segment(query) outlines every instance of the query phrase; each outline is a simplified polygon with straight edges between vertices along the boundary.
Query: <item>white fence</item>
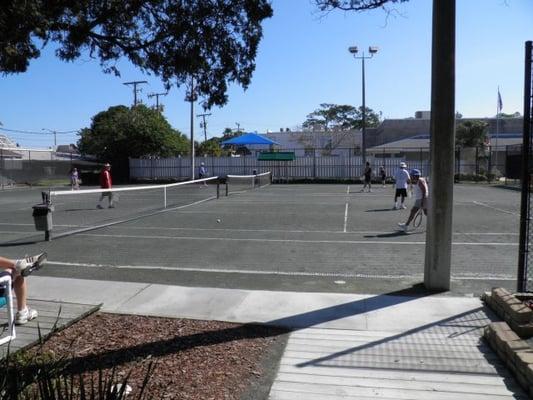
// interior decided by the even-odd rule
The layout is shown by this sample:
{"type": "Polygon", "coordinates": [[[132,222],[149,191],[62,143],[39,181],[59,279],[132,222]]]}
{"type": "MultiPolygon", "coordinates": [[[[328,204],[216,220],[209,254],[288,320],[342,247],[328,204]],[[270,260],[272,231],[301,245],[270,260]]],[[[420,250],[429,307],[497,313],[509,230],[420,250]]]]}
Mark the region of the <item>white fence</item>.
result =
{"type": "MultiPolygon", "coordinates": [[[[202,161],[207,168],[210,176],[222,176],[228,174],[245,175],[264,172],[271,171],[274,181],[310,179],[314,180],[345,179],[359,179],[363,173],[362,161],[360,156],[342,156],[298,157],[292,161],[260,161],[254,156],[244,156],[240,157],[198,157],[195,161],[196,170],[194,175],[198,176],[198,168],[202,161]]],[[[182,158],[154,159],[130,159],[130,179],[139,180],[183,180],[191,177],[191,166],[189,157],[182,158]]],[[[374,176],[378,176],[379,166],[384,165],[388,177],[393,175],[402,159],[397,158],[375,159],[366,157],[371,164],[374,176]]],[[[421,170],[423,175],[429,174],[428,161],[422,161],[418,162],[408,161],[409,168],[417,168],[421,170]]]]}

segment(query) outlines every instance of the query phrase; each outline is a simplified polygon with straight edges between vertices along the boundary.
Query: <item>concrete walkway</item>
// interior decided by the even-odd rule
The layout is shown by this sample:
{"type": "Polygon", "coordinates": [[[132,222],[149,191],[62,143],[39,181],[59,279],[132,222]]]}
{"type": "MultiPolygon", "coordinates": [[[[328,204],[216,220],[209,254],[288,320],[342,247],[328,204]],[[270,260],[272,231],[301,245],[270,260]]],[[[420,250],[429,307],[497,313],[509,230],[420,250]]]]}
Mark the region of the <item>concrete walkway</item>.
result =
{"type": "Polygon", "coordinates": [[[380,295],[365,295],[255,291],[228,289],[196,288],[150,284],[40,277],[34,276],[31,282],[31,297],[42,300],[89,304],[103,303],[102,311],[115,313],[216,320],[244,323],[252,322],[269,323],[294,329],[282,358],[280,368],[270,394],[272,400],[319,399],[323,400],[344,399],[494,399],[527,398],[492,350],[481,339],[482,327],[495,318],[476,298],[437,296],[412,296],[396,294],[380,295]]]}

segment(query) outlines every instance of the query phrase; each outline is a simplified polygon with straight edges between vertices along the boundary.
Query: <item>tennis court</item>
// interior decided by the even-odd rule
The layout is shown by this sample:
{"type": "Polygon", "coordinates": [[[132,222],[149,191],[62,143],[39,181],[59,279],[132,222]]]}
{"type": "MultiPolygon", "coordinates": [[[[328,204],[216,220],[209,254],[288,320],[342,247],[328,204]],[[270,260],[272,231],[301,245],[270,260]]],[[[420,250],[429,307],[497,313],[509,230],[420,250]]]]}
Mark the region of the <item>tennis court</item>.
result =
{"type": "MultiPolygon", "coordinates": [[[[55,276],[232,288],[380,293],[401,289],[422,281],[425,238],[424,220],[421,229],[405,234],[397,231],[397,223],[406,220],[409,210],[392,211],[394,189],[375,186],[372,193],[360,193],[360,185],[292,184],[277,184],[216,198],[216,185],[210,184],[207,188],[199,186],[172,207],[143,218],[130,219],[129,202],[120,200],[113,212],[123,213],[125,222],[44,242],[44,234],[35,232],[31,215],[31,206],[41,198],[38,190],[15,190],[2,192],[0,236],[3,256],[13,257],[43,249],[48,252],[50,262],[43,274],[55,276]]],[[[455,185],[452,290],[457,293],[478,293],[493,286],[515,287],[517,263],[519,215],[519,192],[496,187],[480,185],[455,185]]],[[[71,213],[91,214],[96,212],[97,195],[92,195],[84,206],[62,206],[71,213]]],[[[59,220],[63,226],[57,229],[75,229],[78,225],[59,220]]]]}

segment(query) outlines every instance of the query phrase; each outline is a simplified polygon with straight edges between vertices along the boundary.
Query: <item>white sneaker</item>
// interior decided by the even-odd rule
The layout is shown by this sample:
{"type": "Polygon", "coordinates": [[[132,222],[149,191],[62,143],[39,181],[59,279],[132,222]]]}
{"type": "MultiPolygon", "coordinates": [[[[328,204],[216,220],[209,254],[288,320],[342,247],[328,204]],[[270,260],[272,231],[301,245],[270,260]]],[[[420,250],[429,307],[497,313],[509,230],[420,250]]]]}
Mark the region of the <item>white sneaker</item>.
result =
{"type": "Polygon", "coordinates": [[[399,209],[398,205],[394,205],[393,208],[393,210],[398,210],[399,209]]]}
{"type": "Polygon", "coordinates": [[[38,317],[38,313],[36,310],[26,307],[26,309],[22,311],[18,311],[16,314],[15,323],[17,325],[22,325],[38,317]]]}
{"type": "Polygon", "coordinates": [[[407,231],[407,225],[404,223],[398,223],[398,225],[400,229],[401,230],[405,232],[407,231]]]}
{"type": "Polygon", "coordinates": [[[406,206],[402,204],[401,207],[402,209],[406,209],[407,207],[406,206]]]}
{"type": "Polygon", "coordinates": [[[25,277],[29,275],[33,272],[39,269],[46,263],[47,257],[47,253],[43,252],[34,256],[27,256],[23,259],[17,260],[15,262],[15,269],[21,276],[25,277]]]}

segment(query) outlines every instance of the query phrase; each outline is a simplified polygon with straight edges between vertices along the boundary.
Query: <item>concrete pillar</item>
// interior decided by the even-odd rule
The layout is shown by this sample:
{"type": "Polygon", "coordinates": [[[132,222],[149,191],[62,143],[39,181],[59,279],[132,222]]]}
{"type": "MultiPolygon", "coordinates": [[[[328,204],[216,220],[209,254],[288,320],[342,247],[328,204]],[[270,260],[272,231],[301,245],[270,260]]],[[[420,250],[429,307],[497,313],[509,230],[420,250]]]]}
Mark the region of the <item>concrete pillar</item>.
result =
{"type": "Polygon", "coordinates": [[[454,167],[455,115],[455,0],[433,0],[432,74],[430,140],[430,154],[432,166],[430,180],[430,205],[427,224],[424,281],[426,288],[432,290],[450,290],[451,262],[454,167]]]}

